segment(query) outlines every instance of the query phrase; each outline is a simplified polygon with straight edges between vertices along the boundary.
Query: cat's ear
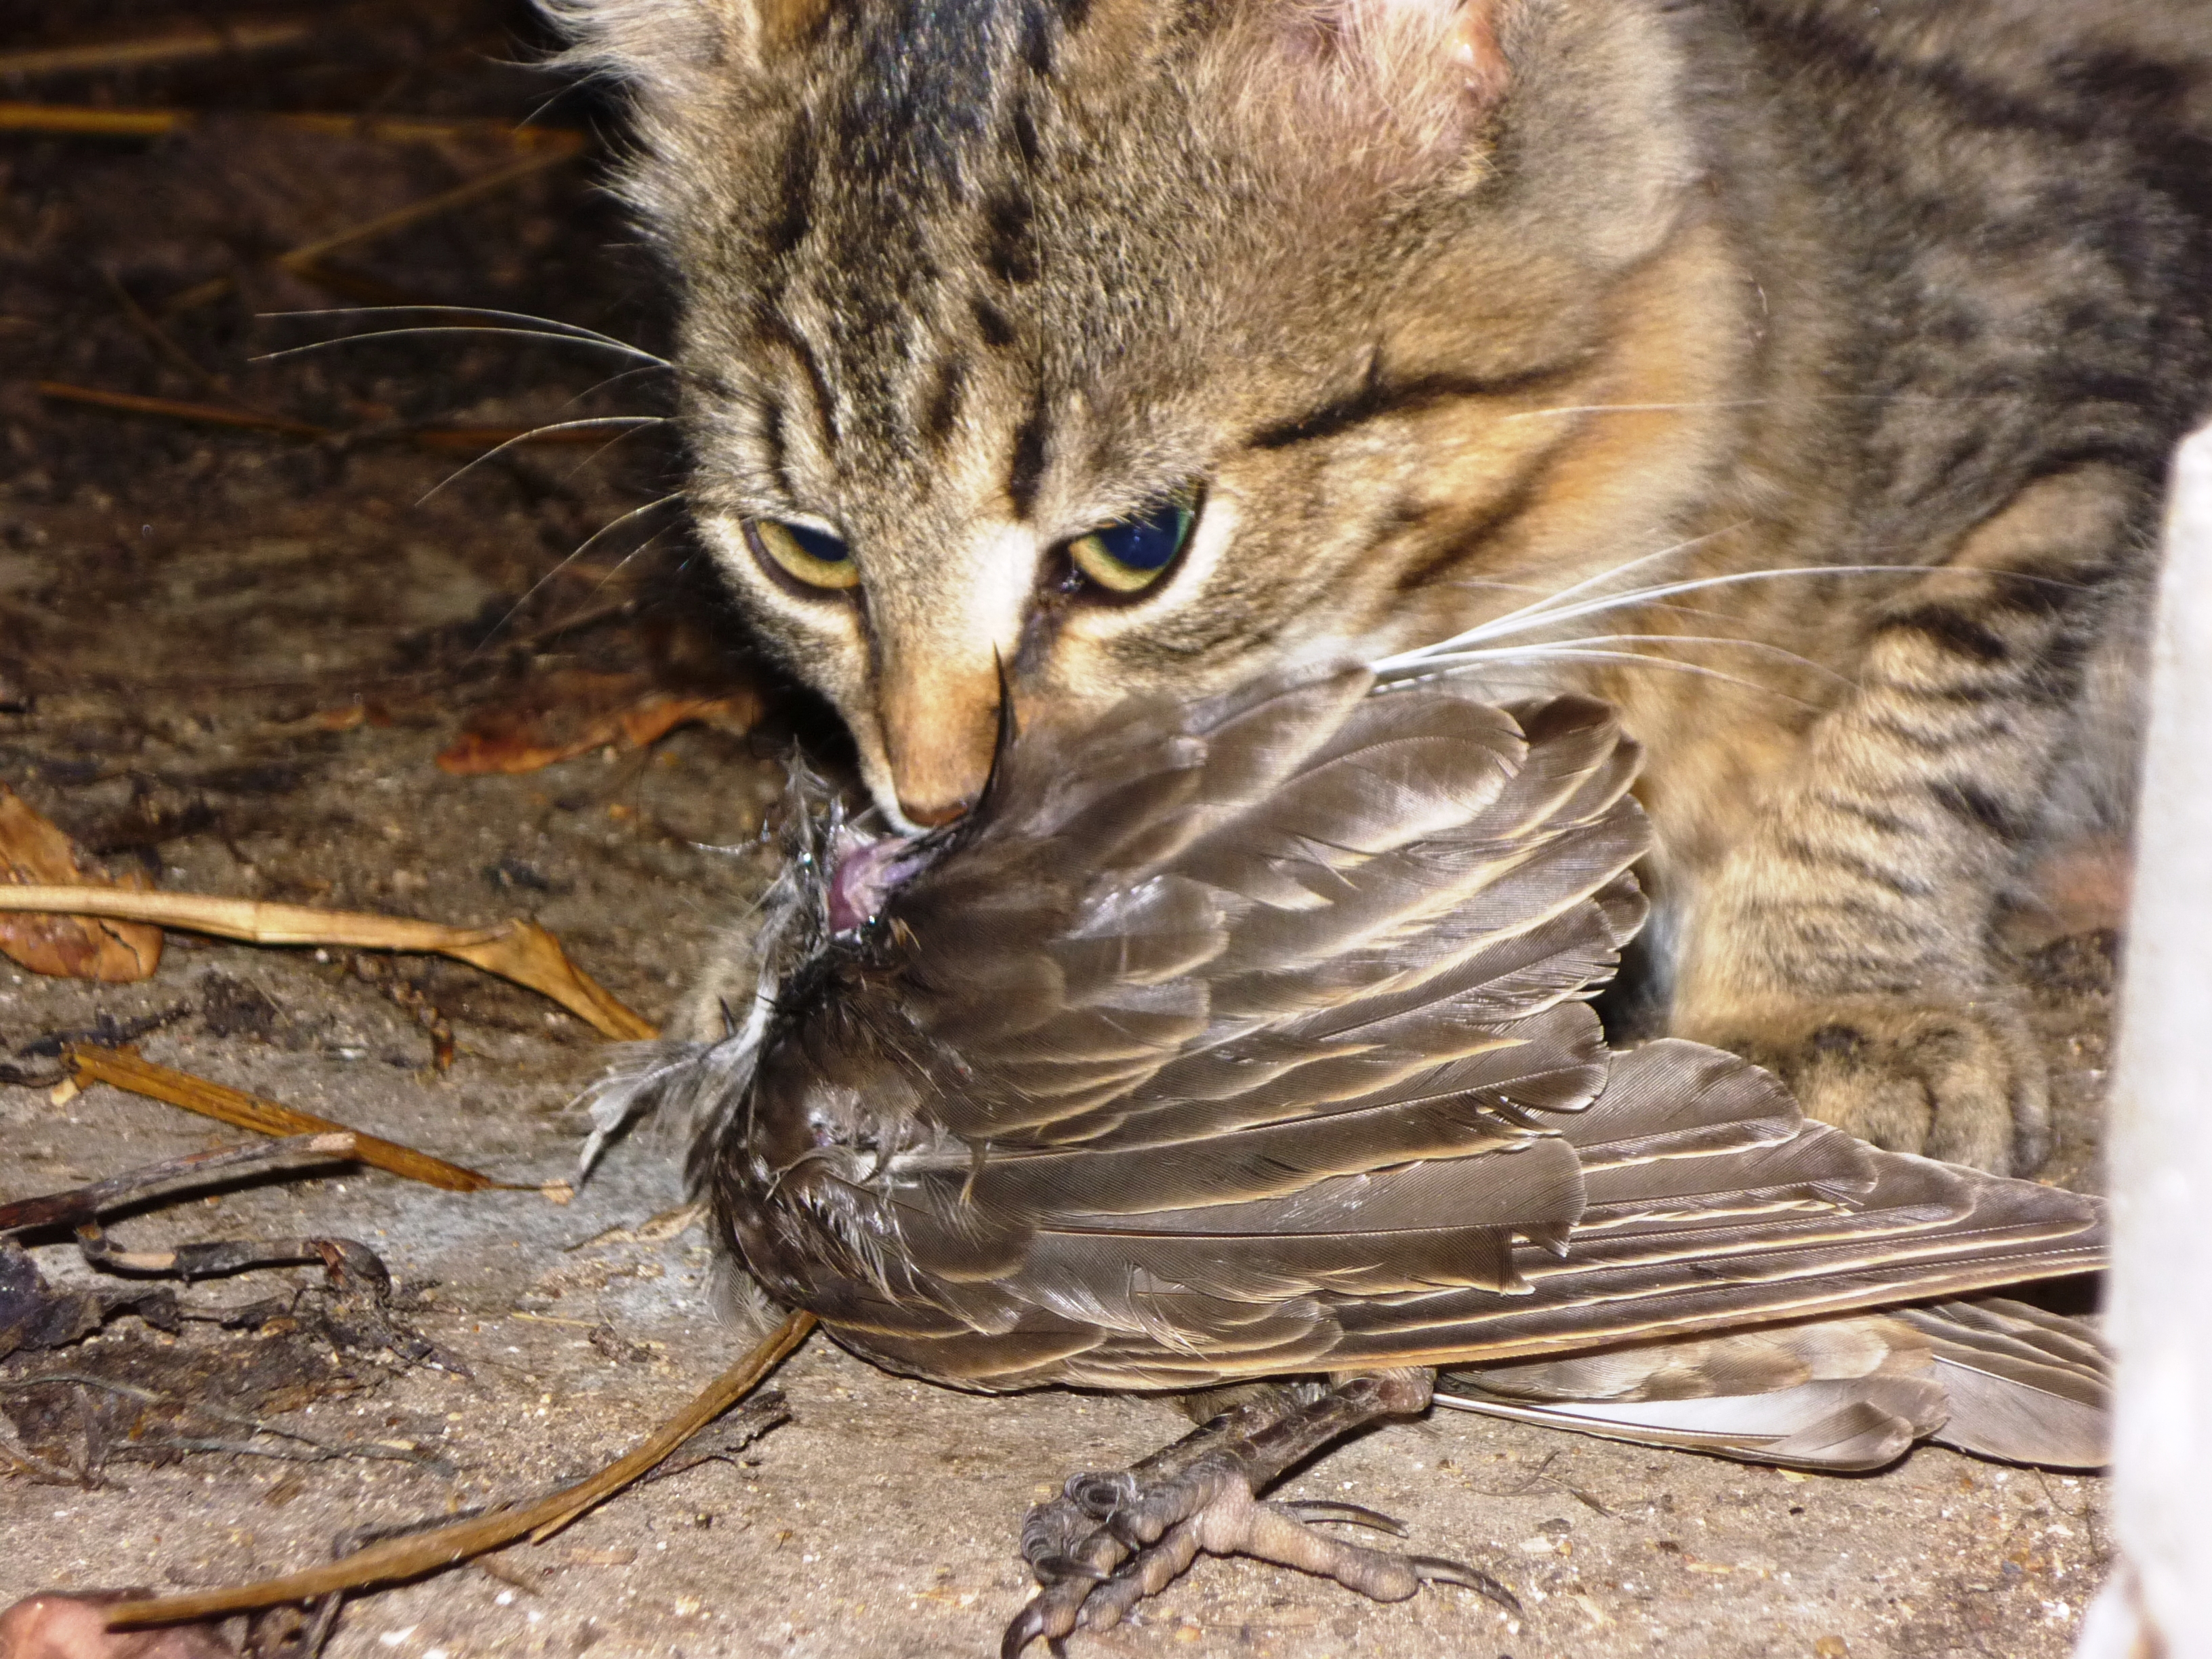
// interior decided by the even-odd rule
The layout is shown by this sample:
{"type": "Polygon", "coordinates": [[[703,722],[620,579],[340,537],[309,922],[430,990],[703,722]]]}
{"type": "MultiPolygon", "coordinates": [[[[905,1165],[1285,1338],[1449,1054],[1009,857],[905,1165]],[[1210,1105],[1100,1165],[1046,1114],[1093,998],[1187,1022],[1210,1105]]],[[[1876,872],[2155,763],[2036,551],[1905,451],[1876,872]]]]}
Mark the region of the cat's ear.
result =
{"type": "Polygon", "coordinates": [[[1455,90],[1485,102],[1504,90],[1509,73],[1499,40],[1500,17],[1508,0],[1329,0],[1308,13],[1342,34],[1346,49],[1364,56],[1387,84],[1425,84],[1441,93],[1455,90]]]}
{"type": "Polygon", "coordinates": [[[1461,155],[1511,87],[1513,37],[1532,0],[1259,0],[1277,71],[1267,72],[1263,58],[1252,63],[1264,101],[1274,105],[1277,121],[1323,140],[1322,155],[1332,171],[1342,169],[1347,157],[1360,157],[1385,180],[1461,155]]]}
{"type": "Polygon", "coordinates": [[[556,65],[623,84],[645,103],[679,106],[715,81],[769,68],[776,58],[813,36],[829,13],[830,0],[539,0],[539,5],[572,43],[556,61],[556,65]]]}

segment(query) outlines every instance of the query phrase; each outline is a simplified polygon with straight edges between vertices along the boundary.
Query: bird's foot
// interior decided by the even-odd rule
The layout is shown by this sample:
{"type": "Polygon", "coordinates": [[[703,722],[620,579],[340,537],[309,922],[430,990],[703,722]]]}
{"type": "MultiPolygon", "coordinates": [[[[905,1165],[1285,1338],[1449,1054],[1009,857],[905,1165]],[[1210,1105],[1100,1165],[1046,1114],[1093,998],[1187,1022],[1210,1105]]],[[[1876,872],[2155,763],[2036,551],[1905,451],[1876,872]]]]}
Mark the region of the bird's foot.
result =
{"type": "Polygon", "coordinates": [[[1316,1530],[1316,1522],[1348,1522],[1404,1535],[1397,1522],[1359,1505],[1334,1503],[1270,1503],[1256,1496],[1286,1469],[1352,1430],[1382,1418],[1413,1414],[1427,1404],[1427,1378],[1395,1376],[1359,1377],[1325,1393],[1288,1386],[1231,1411],[1127,1471],[1079,1474],[1067,1480],[1061,1496],[1032,1510],[1022,1530],[1022,1551],[1043,1588],[1005,1632],[1001,1659],[1013,1659],[1040,1637],[1058,1654],[1065,1637],[1076,1628],[1108,1629],[1185,1571],[1200,1553],[1250,1556],[1323,1576],[1379,1601],[1403,1601],[1428,1582],[1459,1583],[1518,1612],[1510,1593],[1476,1569],[1442,1559],[1404,1556],[1355,1544],[1316,1530]]]}

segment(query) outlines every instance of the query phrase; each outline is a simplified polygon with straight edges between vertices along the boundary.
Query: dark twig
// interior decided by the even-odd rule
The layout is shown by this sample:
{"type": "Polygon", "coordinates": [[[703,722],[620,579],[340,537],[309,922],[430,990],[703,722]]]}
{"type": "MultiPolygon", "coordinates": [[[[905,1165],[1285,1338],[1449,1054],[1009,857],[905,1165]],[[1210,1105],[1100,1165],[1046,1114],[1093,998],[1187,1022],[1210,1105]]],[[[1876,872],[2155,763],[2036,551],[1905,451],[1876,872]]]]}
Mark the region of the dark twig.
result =
{"type": "Polygon", "coordinates": [[[349,1132],[313,1133],[191,1154],[149,1164],[67,1191],[23,1199],[0,1206],[0,1234],[37,1228],[85,1226],[106,1212],[176,1188],[204,1184],[216,1176],[228,1180],[276,1170],[356,1159],[356,1138],[349,1132]]]}
{"type": "Polygon", "coordinates": [[[88,1042],[110,1048],[121,1048],[182,1018],[192,1012],[192,1006],[186,1002],[151,1014],[120,1020],[103,1010],[90,1026],[47,1032],[14,1050],[17,1058],[63,1057],[72,1045],[88,1042]]]}

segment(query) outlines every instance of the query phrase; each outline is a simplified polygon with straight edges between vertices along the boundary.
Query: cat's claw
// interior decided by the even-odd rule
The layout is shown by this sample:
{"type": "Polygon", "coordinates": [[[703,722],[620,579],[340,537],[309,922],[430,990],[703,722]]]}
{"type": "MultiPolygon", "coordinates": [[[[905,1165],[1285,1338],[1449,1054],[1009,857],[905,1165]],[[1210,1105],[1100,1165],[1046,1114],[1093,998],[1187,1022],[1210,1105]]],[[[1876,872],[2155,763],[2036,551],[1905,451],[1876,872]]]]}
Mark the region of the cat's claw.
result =
{"type": "Polygon", "coordinates": [[[2010,994],[1993,990],[1984,996],[1948,1002],[1864,996],[1777,1005],[1749,1019],[1740,1011],[1726,1024],[1677,1019],[1683,1032],[1729,1048],[1777,1073],[1790,1086],[1808,1116],[1834,1126],[1884,1149],[1917,1154],[2001,1174],[2033,1176],[2049,1154],[2050,1121],[2045,1063],[2010,994]]]}

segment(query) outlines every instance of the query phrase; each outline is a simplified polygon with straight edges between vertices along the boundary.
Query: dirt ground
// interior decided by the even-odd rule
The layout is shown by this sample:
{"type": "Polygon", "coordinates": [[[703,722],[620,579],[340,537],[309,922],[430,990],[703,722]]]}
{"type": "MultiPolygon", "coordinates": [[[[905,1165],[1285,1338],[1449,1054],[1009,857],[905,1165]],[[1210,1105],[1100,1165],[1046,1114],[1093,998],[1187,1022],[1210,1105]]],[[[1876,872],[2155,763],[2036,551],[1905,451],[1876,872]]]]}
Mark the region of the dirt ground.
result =
{"type": "MultiPolygon", "coordinates": [[[[655,1018],[772,867],[760,838],[794,733],[836,762],[820,717],[749,664],[665,506],[676,457],[651,428],[517,447],[454,477],[489,429],[660,410],[665,389],[616,355],[478,333],[416,336],[254,364],[256,354],[428,316],[270,317],[346,305],[421,303],[547,315],[653,348],[661,329],[652,266],[592,185],[600,141],[449,207],[286,264],[281,257],[541,155],[489,131],[327,132],[270,119],[270,112],[327,111],[602,130],[605,113],[516,64],[543,45],[526,12],[495,0],[313,9],[233,20],[294,29],[274,46],[132,66],[25,61],[32,51],[174,33],[205,15],[169,4],[0,6],[0,100],[200,114],[166,132],[0,132],[0,778],[109,869],[173,890],[374,908],[453,922],[534,917],[620,996],[655,1018]],[[492,749],[552,744],[657,696],[690,699],[710,717],[637,748],[610,725],[583,755],[522,775],[452,773],[435,763],[469,730],[492,749]],[[161,400],[126,411],[84,393],[161,400]]],[[[124,1243],[339,1233],[379,1251],[399,1282],[398,1316],[445,1364],[414,1363],[270,1303],[313,1288],[318,1273],[280,1268],[185,1286],[173,1334],[127,1313],[77,1346],[0,1358],[0,1606],[43,1587],[214,1586],[327,1559],[335,1534],[532,1493],[618,1455],[729,1362],[741,1343],[714,1317],[702,1230],[649,1221],[681,1204],[678,1150],[646,1135],[620,1146],[567,1207],[526,1191],[453,1195],[358,1169],[251,1183],[119,1220],[124,1243]]],[[[2063,1656],[2106,1558],[2103,1485],[1923,1450],[1876,1477],[1810,1478],[1443,1414],[1365,1438],[1314,1465],[1290,1490],[1352,1498],[1404,1519],[1419,1551],[1464,1557],[1517,1590],[1525,1620],[1449,1589],[1390,1608],[1249,1563],[1204,1563],[1130,1629],[1073,1640],[1079,1655],[1710,1656],[2063,1656]]],[[[983,1654],[1024,1598],[1018,1520],[1069,1469],[1126,1462],[1181,1429],[1166,1402],[1068,1395],[975,1399],[884,1376],[817,1340],[779,1376],[792,1420],[745,1447],[624,1495],[554,1540],[349,1604],[327,1651],[336,1656],[983,1654]]],[[[158,973],[126,987],[44,977],[0,961],[0,1059],[28,1068],[53,1033],[134,1034],[144,1054],[528,1184],[571,1170],[599,1040],[539,998],[447,962],[229,946],[173,933],[158,973]],[[425,1004],[451,1028],[454,1063],[437,1071],[425,1004]]],[[[0,1201],[240,1139],[238,1133],[116,1091],[0,1086],[0,1201]]],[[[2063,1135],[2050,1177],[2094,1186],[2111,939],[2045,920],[2020,949],[2058,1081],[2063,1135]]],[[[49,1234],[26,1241],[56,1283],[114,1288],[49,1234]]]]}

